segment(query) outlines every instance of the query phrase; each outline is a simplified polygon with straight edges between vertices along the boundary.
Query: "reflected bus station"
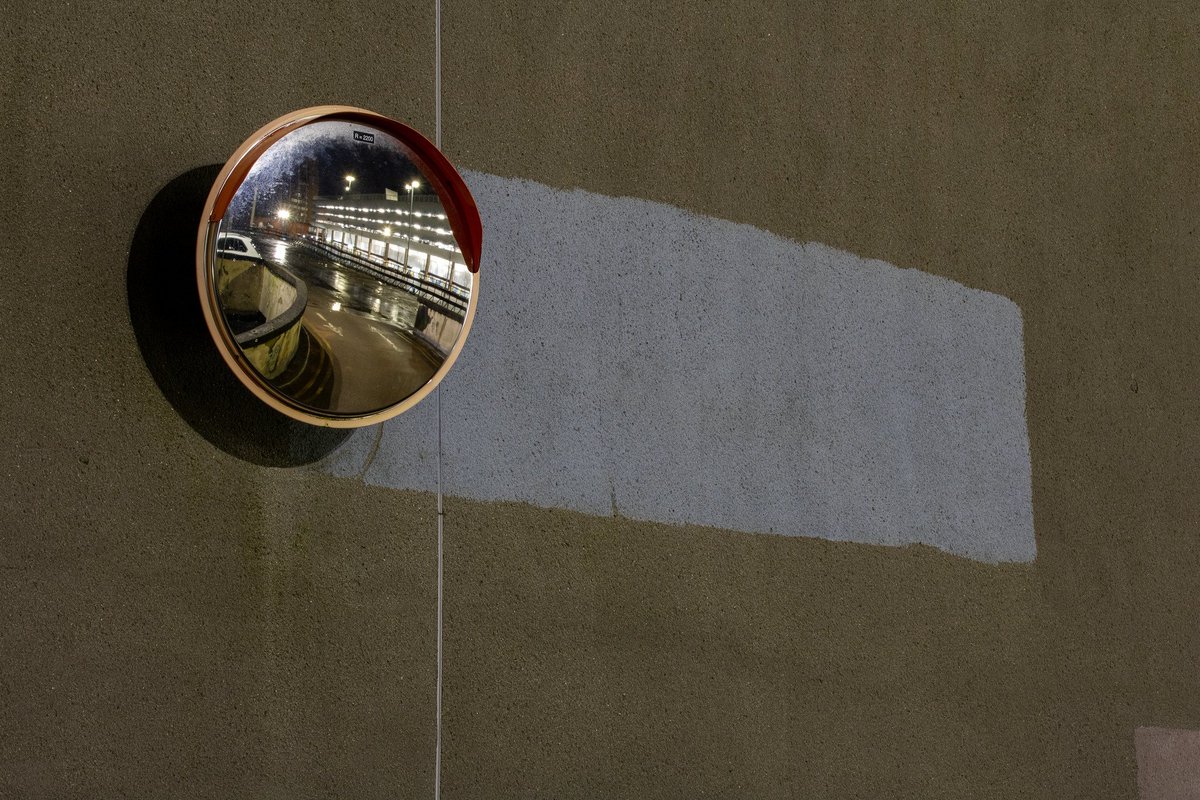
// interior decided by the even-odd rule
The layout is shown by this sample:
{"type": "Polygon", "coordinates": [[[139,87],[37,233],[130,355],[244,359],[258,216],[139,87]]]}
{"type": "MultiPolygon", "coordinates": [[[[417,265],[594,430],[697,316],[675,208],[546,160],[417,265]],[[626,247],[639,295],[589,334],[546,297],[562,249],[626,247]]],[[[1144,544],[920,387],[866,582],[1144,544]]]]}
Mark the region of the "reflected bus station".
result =
{"type": "Polygon", "coordinates": [[[321,121],[286,134],[261,155],[235,193],[217,230],[213,275],[216,297],[225,322],[245,358],[274,388],[304,406],[325,413],[351,415],[368,414],[397,403],[423,387],[447,359],[461,333],[469,305],[473,281],[438,196],[398,142],[382,130],[364,133],[363,126],[343,121],[321,121]]]}

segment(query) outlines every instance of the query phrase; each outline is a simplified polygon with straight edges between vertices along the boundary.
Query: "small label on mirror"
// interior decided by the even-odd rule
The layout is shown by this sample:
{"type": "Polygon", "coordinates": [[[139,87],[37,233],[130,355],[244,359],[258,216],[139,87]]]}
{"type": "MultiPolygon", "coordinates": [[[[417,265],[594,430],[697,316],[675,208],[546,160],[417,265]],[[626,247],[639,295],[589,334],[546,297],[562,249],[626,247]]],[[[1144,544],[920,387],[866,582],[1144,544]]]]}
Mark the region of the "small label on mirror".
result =
{"type": "Polygon", "coordinates": [[[353,137],[354,141],[368,143],[374,143],[374,134],[355,130],[353,133],[353,137]]]}

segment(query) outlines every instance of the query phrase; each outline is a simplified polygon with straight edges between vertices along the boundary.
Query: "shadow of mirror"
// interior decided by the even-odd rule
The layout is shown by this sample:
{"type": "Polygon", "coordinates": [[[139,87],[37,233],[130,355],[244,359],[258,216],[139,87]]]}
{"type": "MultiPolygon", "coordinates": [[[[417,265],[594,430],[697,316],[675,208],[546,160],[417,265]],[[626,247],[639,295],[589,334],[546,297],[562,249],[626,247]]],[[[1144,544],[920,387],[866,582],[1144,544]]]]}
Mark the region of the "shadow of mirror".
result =
{"type": "Polygon", "coordinates": [[[163,395],[187,423],[210,443],[237,458],[264,466],[286,467],[312,463],[328,455],[349,437],[351,430],[316,427],[288,418],[260,402],[227,368],[208,331],[196,288],[196,220],[201,217],[207,196],[222,167],[214,165],[193,169],[172,180],[153,199],[141,217],[132,241],[127,273],[127,292],[131,321],[142,356],[163,395]]]}

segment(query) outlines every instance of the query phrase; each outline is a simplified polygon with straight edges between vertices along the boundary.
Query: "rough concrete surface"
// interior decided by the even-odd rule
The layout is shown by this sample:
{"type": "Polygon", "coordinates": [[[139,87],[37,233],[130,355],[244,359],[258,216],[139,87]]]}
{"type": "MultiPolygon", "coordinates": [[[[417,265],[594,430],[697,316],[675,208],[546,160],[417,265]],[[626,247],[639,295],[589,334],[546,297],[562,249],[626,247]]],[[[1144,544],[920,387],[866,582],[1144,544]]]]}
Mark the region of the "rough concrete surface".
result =
{"type": "MultiPolygon", "coordinates": [[[[1200,13],[1186,4],[922,4],[626,2],[533,4],[445,2],[444,147],[454,163],[476,172],[658,203],[950,280],[1013,301],[1022,313],[1035,561],[986,564],[922,545],[891,547],[660,523],[499,501],[448,498],[444,797],[713,797],[1136,798],[1136,728],[1200,729],[1197,506],[1200,162],[1200,13]]],[[[135,276],[148,274],[139,226],[174,179],[225,159],[257,126],[288,110],[329,101],[365,106],[433,132],[431,4],[167,3],[117,10],[110,4],[13,2],[0,15],[0,140],[7,156],[1,201],[0,412],[9,441],[0,450],[0,797],[312,798],[430,796],[433,784],[433,496],[291,466],[360,442],[308,436],[205,394],[212,353],[199,335],[158,346],[135,276]]],[[[168,254],[162,270],[192,268],[168,254]]]]}
{"type": "MultiPolygon", "coordinates": [[[[1027,561],[1035,555],[1020,311],[1007,299],[916,270],[904,270],[815,243],[798,244],[741,224],[700,217],[663,204],[551,189],[534,183],[473,173],[468,176],[488,237],[488,278],[468,348],[444,387],[444,491],[480,500],[509,500],[648,520],[883,544],[927,543],[957,554],[989,561],[1027,561]]],[[[436,488],[427,458],[413,458],[413,442],[437,422],[432,403],[389,422],[368,466],[335,459],[334,472],[359,471],[368,483],[423,490],[436,488]]]]}

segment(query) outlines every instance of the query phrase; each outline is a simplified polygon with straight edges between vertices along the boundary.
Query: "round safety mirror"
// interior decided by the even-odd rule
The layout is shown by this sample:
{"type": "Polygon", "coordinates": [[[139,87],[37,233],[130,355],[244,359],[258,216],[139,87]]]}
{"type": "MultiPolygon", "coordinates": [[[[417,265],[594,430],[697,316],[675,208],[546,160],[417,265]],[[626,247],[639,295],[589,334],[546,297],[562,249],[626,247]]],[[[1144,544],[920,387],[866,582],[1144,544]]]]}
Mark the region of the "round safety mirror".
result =
{"type": "Polygon", "coordinates": [[[304,109],[271,122],[248,139],[226,164],[209,195],[196,249],[199,291],[208,326],[225,360],[248,388],[280,412],[312,424],[349,427],[379,422],[414,405],[443,378],[462,349],[477,303],[481,229],[477,208],[460,176],[435,147],[412,128],[373,113],[343,106],[304,109]]]}

